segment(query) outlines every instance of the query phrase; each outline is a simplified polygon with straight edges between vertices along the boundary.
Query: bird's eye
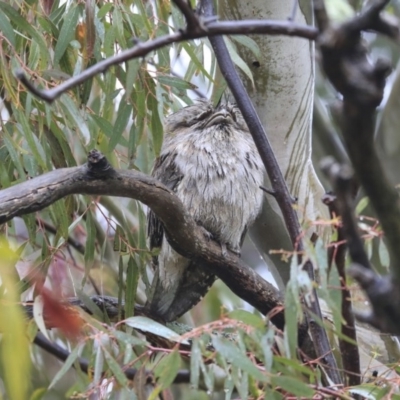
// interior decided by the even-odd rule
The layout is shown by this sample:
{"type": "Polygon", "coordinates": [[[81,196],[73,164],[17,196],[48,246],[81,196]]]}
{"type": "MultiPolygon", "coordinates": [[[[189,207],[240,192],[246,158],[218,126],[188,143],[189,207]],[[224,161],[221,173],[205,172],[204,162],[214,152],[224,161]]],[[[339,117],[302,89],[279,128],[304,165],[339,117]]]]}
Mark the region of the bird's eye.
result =
{"type": "Polygon", "coordinates": [[[211,107],[207,107],[207,109],[206,109],[197,116],[196,115],[196,120],[201,121],[203,120],[212,114],[213,110],[214,109],[210,106],[211,107]]]}

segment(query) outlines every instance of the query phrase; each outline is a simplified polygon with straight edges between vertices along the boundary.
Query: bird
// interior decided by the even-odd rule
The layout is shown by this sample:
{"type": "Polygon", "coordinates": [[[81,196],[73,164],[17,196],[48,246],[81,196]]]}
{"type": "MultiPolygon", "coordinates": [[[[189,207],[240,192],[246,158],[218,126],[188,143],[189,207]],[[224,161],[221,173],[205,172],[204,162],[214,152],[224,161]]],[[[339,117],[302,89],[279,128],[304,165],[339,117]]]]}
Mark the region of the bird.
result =
{"type": "MultiPolygon", "coordinates": [[[[262,209],[263,193],[260,187],[263,183],[264,167],[251,135],[241,113],[236,104],[229,102],[215,106],[207,100],[198,100],[194,104],[184,107],[166,118],[164,125],[164,138],[159,157],[156,159],[152,172],[153,176],[176,194],[198,225],[205,229],[221,246],[223,255],[227,248],[240,255],[240,249],[247,230],[262,209]]],[[[158,253],[152,260],[154,276],[145,308],[154,316],[166,322],[174,321],[196,305],[202,299],[216,279],[215,275],[175,251],[169,244],[162,223],[150,209],[147,216],[149,246],[151,250],[158,249],[158,253]]]]}

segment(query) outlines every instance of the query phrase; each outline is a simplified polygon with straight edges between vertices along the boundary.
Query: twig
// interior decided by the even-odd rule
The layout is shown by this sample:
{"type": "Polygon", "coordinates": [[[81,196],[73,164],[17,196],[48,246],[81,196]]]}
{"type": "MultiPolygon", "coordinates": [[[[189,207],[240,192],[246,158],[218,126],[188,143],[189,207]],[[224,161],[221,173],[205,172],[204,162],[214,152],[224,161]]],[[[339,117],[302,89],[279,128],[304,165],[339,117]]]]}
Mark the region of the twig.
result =
{"type": "MultiPolygon", "coordinates": [[[[213,48],[221,71],[231,91],[251,133],[265,167],[271,183],[275,198],[280,208],[294,248],[300,253],[304,250],[301,238],[301,230],[297,215],[293,207],[292,197],[288,189],[264,129],[246,90],[235,68],[222,36],[209,37],[213,48]]],[[[332,381],[336,384],[340,384],[342,380],[338,370],[336,362],[331,349],[325,329],[314,321],[310,314],[307,317],[310,330],[318,357],[322,357],[322,359],[328,366],[327,371],[332,381]]],[[[312,314],[317,316],[322,321],[323,319],[317,295],[315,289],[313,289],[314,299],[310,306],[306,306],[312,314]]],[[[204,14],[208,17],[214,14],[212,0],[202,0],[204,14]]],[[[308,259],[304,264],[304,268],[307,272],[311,280],[315,280],[314,275],[314,270],[311,263],[308,259]]],[[[302,263],[302,257],[298,254],[298,262],[302,263]]]]}
{"type": "Polygon", "coordinates": [[[111,66],[120,64],[131,59],[142,57],[155,50],[173,43],[210,36],[225,34],[242,34],[249,33],[296,36],[311,40],[315,40],[319,31],[312,27],[285,21],[255,20],[249,20],[245,21],[203,21],[203,28],[199,25],[196,30],[179,31],[153,39],[143,43],[138,43],[132,48],[125,50],[114,56],[99,62],[75,76],[65,81],[57,87],[47,90],[43,90],[32,84],[21,70],[15,72],[16,77],[26,86],[28,90],[36,96],[50,103],[55,100],[64,93],[91,78],[108,70],[111,66]]]}

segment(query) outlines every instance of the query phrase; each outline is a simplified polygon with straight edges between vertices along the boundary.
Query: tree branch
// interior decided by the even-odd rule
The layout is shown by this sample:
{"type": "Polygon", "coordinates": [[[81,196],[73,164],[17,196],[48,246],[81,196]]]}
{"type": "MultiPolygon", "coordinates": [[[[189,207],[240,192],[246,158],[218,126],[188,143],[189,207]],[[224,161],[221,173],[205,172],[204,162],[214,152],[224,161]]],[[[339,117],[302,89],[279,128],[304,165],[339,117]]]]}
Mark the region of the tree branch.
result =
{"type": "Polygon", "coordinates": [[[396,335],[400,335],[400,291],[396,280],[392,279],[390,275],[383,277],[378,276],[373,270],[364,249],[353,214],[353,209],[351,199],[351,182],[353,179],[353,175],[348,167],[339,165],[330,158],[325,160],[323,168],[325,172],[329,177],[331,181],[337,196],[337,206],[339,214],[342,218],[343,230],[345,236],[348,244],[353,264],[348,272],[350,276],[357,280],[369,298],[372,308],[372,312],[362,313],[354,313],[359,321],[367,323],[384,332],[396,335]]]}
{"type": "MultiPolygon", "coordinates": [[[[218,243],[204,238],[204,230],[199,227],[188,213],[179,199],[175,194],[156,180],[142,173],[132,170],[114,170],[103,155],[94,149],[89,154],[87,164],[78,167],[58,169],[14,186],[0,191],[0,223],[5,223],[13,218],[38,211],[71,194],[107,195],[134,198],[149,206],[156,214],[164,224],[169,242],[174,249],[186,257],[196,261],[198,265],[203,265],[224,281],[231,290],[241,298],[249,303],[265,315],[277,307],[284,307],[281,295],[277,289],[240,260],[236,254],[229,252],[224,256],[218,243]]],[[[284,319],[283,312],[279,312],[271,316],[271,321],[280,329],[284,329],[284,319]]],[[[300,336],[305,334],[307,328],[301,327],[300,336]]]]}
{"type": "Polygon", "coordinates": [[[53,89],[45,90],[39,88],[29,81],[22,70],[16,71],[15,75],[28,90],[38,97],[50,103],[55,100],[64,93],[91,78],[99,74],[104,72],[112,66],[117,65],[129,60],[136,58],[143,57],[152,51],[170,44],[204,37],[225,34],[244,34],[249,33],[296,36],[311,40],[315,40],[317,36],[318,32],[315,28],[308,26],[286,21],[273,21],[250,20],[246,21],[202,21],[202,24],[198,23],[194,29],[192,25],[185,31],[180,31],[138,44],[131,48],[123,51],[116,55],[99,62],[75,76],[67,80],[53,89]]]}
{"type": "MultiPolygon", "coordinates": [[[[347,285],[347,280],[345,268],[346,260],[347,246],[345,242],[346,236],[345,230],[347,226],[337,226],[338,237],[335,243],[330,243],[335,246],[330,247],[330,263],[334,260],[340,279],[342,301],[341,308],[342,316],[345,322],[341,324],[341,334],[351,339],[355,342],[354,343],[347,341],[340,337],[338,338],[344,373],[347,375],[347,385],[352,386],[361,384],[360,358],[357,344],[357,339],[354,315],[352,311],[352,302],[351,293],[347,285]]],[[[341,216],[336,197],[329,194],[325,194],[323,201],[328,207],[332,218],[341,216]]]]}
{"type": "MultiPolygon", "coordinates": [[[[222,36],[215,36],[209,38],[213,48],[221,71],[231,91],[251,133],[265,167],[271,183],[274,195],[284,218],[294,249],[301,253],[304,249],[301,237],[301,227],[296,212],[293,207],[293,200],[274,154],[266,133],[257,114],[250,98],[235,68],[222,36]]],[[[333,382],[337,384],[342,382],[335,359],[333,355],[325,329],[315,322],[312,315],[316,316],[321,322],[323,318],[316,291],[312,289],[314,299],[309,306],[304,306],[312,313],[307,315],[308,322],[317,355],[326,363],[328,373],[333,382]]],[[[210,17],[214,14],[212,0],[203,0],[202,4],[205,16],[210,17]]],[[[308,260],[304,264],[304,268],[312,281],[315,281],[313,264],[308,260]]],[[[298,254],[298,262],[302,263],[302,256],[298,254]]]]}
{"type": "MultiPolygon", "coordinates": [[[[327,24],[323,16],[323,1],[315,0],[317,21],[322,31],[318,41],[322,56],[323,69],[335,87],[343,95],[342,122],[343,135],[352,164],[359,180],[370,200],[385,233],[391,260],[391,276],[379,277],[374,273],[359,242],[357,245],[359,252],[351,252],[352,260],[358,264],[352,267],[351,272],[367,293],[372,305],[373,313],[359,317],[383,331],[396,334],[400,333],[400,220],[400,202],[398,193],[390,183],[375,150],[374,138],[375,110],[382,100],[386,77],[390,70],[388,61],[379,60],[373,65],[369,60],[367,51],[361,41],[361,30],[374,29],[377,19],[383,24],[386,24],[378,15],[389,0],[376,0],[364,14],[338,27],[327,24]]],[[[337,173],[340,182],[346,182],[347,176],[340,167],[337,173]]],[[[349,231],[348,241],[358,242],[357,233],[349,231]]],[[[343,223],[353,224],[353,219],[343,214],[343,223]]],[[[343,204],[351,214],[351,207],[344,198],[343,204]]],[[[336,187],[340,190],[342,183],[336,187]]]]}

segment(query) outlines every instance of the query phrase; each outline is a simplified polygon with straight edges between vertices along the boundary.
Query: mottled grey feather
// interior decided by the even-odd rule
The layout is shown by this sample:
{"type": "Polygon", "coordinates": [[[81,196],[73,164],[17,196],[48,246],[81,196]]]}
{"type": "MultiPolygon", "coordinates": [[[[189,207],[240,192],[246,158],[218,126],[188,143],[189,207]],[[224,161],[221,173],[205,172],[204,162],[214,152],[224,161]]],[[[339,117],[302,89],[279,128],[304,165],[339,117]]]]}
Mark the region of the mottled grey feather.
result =
{"type": "MultiPolygon", "coordinates": [[[[165,120],[165,135],[160,157],[156,161],[153,171],[153,175],[177,194],[196,221],[212,234],[214,239],[234,251],[239,252],[248,225],[252,223],[260,210],[262,201],[262,192],[259,188],[263,180],[263,166],[251,136],[238,109],[230,104],[220,105],[215,108],[208,102],[202,101],[191,106],[185,107],[165,120]]],[[[190,309],[204,296],[215,279],[214,275],[207,272],[174,251],[167,242],[162,225],[151,210],[148,215],[148,233],[151,248],[160,248],[160,253],[154,260],[155,274],[147,307],[153,314],[167,321],[172,321],[190,309]]]]}

